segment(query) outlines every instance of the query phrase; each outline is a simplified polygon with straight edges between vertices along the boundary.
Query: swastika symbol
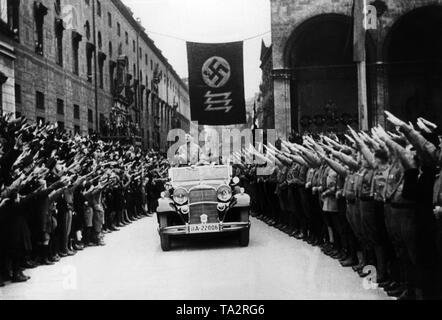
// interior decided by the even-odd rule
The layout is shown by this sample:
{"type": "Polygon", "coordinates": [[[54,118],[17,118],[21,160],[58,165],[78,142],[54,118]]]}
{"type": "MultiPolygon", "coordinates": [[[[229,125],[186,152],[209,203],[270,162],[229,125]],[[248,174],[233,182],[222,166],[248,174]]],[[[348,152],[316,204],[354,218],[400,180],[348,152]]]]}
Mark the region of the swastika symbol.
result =
{"type": "Polygon", "coordinates": [[[202,76],[205,83],[209,86],[213,88],[219,88],[225,85],[229,81],[231,74],[231,69],[229,64],[224,58],[215,56],[208,59],[204,64],[202,70],[202,76]]]}

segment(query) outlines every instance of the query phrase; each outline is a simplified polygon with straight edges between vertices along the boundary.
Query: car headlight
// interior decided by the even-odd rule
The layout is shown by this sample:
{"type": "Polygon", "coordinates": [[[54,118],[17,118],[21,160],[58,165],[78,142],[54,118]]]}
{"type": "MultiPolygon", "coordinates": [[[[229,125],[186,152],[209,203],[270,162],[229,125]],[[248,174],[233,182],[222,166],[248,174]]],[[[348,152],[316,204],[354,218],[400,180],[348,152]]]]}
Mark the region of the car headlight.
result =
{"type": "Polygon", "coordinates": [[[221,186],[218,190],[217,192],[218,200],[224,202],[225,202],[229,201],[232,197],[232,191],[230,187],[228,186],[221,186]]]}
{"type": "Polygon", "coordinates": [[[174,191],[173,198],[174,202],[179,205],[183,205],[188,202],[188,191],[183,188],[179,188],[174,191]]]}

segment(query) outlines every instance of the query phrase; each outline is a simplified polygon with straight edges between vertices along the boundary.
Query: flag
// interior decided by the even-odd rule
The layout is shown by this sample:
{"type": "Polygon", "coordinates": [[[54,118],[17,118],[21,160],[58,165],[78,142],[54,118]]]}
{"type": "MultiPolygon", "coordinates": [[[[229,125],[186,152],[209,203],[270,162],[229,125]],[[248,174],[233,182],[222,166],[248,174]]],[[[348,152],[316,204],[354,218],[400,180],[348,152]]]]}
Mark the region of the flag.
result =
{"type": "Polygon", "coordinates": [[[365,16],[365,12],[366,8],[365,3],[366,0],[353,0],[353,10],[354,32],[354,53],[353,51],[354,61],[357,62],[366,61],[366,37],[365,16]]]}
{"type": "Polygon", "coordinates": [[[72,5],[71,4],[67,4],[63,6],[61,10],[61,18],[63,21],[65,25],[65,29],[68,30],[75,30],[79,28],[78,15],[76,8],[72,5]]]}
{"type": "Polygon", "coordinates": [[[223,125],[246,124],[246,111],[244,93],[243,47],[243,42],[208,44],[188,42],[187,45],[189,72],[189,88],[191,107],[191,115],[192,121],[196,121],[202,125],[223,125]]]}
{"type": "Polygon", "coordinates": [[[8,22],[8,7],[7,0],[0,0],[0,18],[3,22],[3,23],[7,24],[8,22]]]}

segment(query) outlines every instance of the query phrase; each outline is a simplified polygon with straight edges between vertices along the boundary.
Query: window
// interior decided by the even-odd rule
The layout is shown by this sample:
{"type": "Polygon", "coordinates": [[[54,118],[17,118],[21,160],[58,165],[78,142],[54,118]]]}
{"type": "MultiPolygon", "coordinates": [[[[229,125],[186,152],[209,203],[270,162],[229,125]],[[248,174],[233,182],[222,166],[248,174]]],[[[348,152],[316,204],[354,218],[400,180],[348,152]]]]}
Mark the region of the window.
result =
{"type": "Polygon", "coordinates": [[[76,125],[74,127],[74,134],[77,135],[81,135],[81,131],[80,126],[76,125]]]}
{"type": "Polygon", "coordinates": [[[134,39],[133,41],[133,51],[135,54],[136,50],[136,43],[134,39]]]}
{"type": "Polygon", "coordinates": [[[35,45],[35,52],[38,54],[43,56],[44,52],[44,18],[48,11],[49,10],[40,3],[35,3],[34,7],[35,25],[35,38],[37,39],[35,45]]]}
{"type": "Polygon", "coordinates": [[[3,27],[7,28],[9,34],[18,40],[19,34],[19,1],[15,0],[0,0],[0,18],[3,27]]]}
{"type": "Polygon", "coordinates": [[[101,51],[102,47],[102,36],[100,31],[99,31],[97,36],[98,40],[97,39],[98,45],[98,47],[101,51]]]}
{"type": "Polygon", "coordinates": [[[88,122],[91,124],[93,124],[94,120],[93,122],[93,111],[90,109],[88,109],[88,122]]]}
{"type": "Polygon", "coordinates": [[[110,12],[108,12],[108,24],[109,28],[112,28],[112,16],[110,12]]]}
{"type": "Polygon", "coordinates": [[[151,58],[150,62],[151,66],[151,72],[153,69],[153,62],[151,58]]]}
{"type": "Polygon", "coordinates": [[[104,86],[104,59],[99,59],[98,64],[99,70],[99,86],[102,90],[104,86]]]}
{"type": "Polygon", "coordinates": [[[45,103],[44,94],[42,92],[38,91],[36,93],[36,108],[42,110],[46,109],[45,108],[45,103]]]}
{"type": "Polygon", "coordinates": [[[127,46],[129,43],[129,39],[128,34],[129,33],[125,32],[125,42],[127,46]]]}
{"type": "Polygon", "coordinates": [[[97,14],[100,18],[102,14],[102,10],[100,1],[97,0],[97,14]]]}
{"type": "Polygon", "coordinates": [[[109,55],[111,59],[113,54],[113,49],[112,42],[109,42],[109,55]]]}
{"type": "Polygon", "coordinates": [[[105,117],[103,113],[100,113],[99,115],[100,131],[103,135],[105,135],[104,133],[106,130],[106,121],[105,117]]]}
{"type": "Polygon", "coordinates": [[[21,94],[21,86],[19,84],[15,84],[15,96],[16,104],[20,104],[22,103],[21,94]]]}
{"type": "Polygon", "coordinates": [[[89,21],[86,21],[85,26],[85,33],[87,40],[90,40],[91,34],[89,21]]]}
{"type": "Polygon", "coordinates": [[[86,50],[87,76],[87,80],[88,82],[92,82],[93,78],[92,69],[93,51],[93,47],[90,43],[86,43],[86,50]]]}
{"type": "Polygon", "coordinates": [[[0,116],[3,115],[3,86],[6,82],[8,78],[4,73],[0,71],[0,116]]]}
{"type": "Polygon", "coordinates": [[[58,121],[58,123],[57,121],[58,129],[61,133],[62,132],[65,130],[65,123],[62,121],[58,121]]]}
{"type": "Polygon", "coordinates": [[[142,50],[140,46],[139,51],[139,58],[141,61],[143,56],[142,55],[142,50]]]}
{"type": "Polygon", "coordinates": [[[73,39],[73,44],[72,48],[73,52],[73,72],[75,75],[79,75],[79,41],[73,39]]]}
{"type": "Polygon", "coordinates": [[[64,29],[63,24],[63,20],[59,19],[56,19],[55,23],[55,27],[56,47],[56,62],[59,66],[63,67],[63,33],[64,29]]]}
{"type": "Polygon", "coordinates": [[[113,94],[114,90],[114,78],[115,68],[116,64],[111,62],[110,62],[109,66],[109,70],[110,86],[110,90],[113,94]]]}
{"type": "Polygon", "coordinates": [[[80,109],[79,105],[74,104],[74,119],[76,120],[80,120],[80,109]]]}
{"type": "Polygon", "coordinates": [[[90,1],[89,0],[85,0],[86,5],[89,6],[90,5],[90,1]]]}
{"type": "Polygon", "coordinates": [[[145,54],[145,64],[148,65],[148,56],[149,55],[145,54]]]}
{"type": "Polygon", "coordinates": [[[60,115],[64,115],[64,101],[60,99],[57,99],[57,114],[60,115]]]}
{"type": "Polygon", "coordinates": [[[121,36],[121,28],[120,23],[117,23],[117,35],[120,36],[121,36]]]}

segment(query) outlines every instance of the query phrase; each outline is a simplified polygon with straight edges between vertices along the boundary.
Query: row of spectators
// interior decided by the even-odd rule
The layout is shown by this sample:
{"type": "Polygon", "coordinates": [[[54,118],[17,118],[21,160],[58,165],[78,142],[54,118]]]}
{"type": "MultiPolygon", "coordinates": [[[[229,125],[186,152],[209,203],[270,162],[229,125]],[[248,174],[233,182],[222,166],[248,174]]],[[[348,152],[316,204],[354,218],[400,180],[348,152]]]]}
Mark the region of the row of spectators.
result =
{"type": "Polygon", "coordinates": [[[78,135],[74,136],[50,124],[29,124],[25,118],[13,119],[8,114],[0,119],[0,287],[8,281],[23,282],[30,278],[22,271],[42,265],[50,265],[67,256],[71,256],[89,246],[104,246],[104,234],[117,231],[122,227],[145,216],[151,216],[156,208],[156,202],[162,192],[169,165],[164,156],[154,151],[146,152],[132,145],[125,145],[115,141],[106,143],[95,136],[83,137],[78,135]]]}
{"type": "Polygon", "coordinates": [[[388,295],[401,299],[442,299],[442,154],[441,150],[442,134],[438,126],[423,118],[418,119],[415,124],[407,123],[387,112],[390,131],[379,126],[365,132],[357,132],[350,128],[347,134],[333,134],[294,136],[286,140],[279,140],[276,146],[269,145],[265,154],[252,148],[247,151],[237,172],[242,178],[253,200],[253,208],[258,218],[295,238],[321,248],[325,254],[339,261],[343,267],[352,268],[358,275],[379,288],[383,288],[388,295]],[[259,174],[256,165],[248,165],[255,157],[267,163],[268,174],[259,174]]]}

